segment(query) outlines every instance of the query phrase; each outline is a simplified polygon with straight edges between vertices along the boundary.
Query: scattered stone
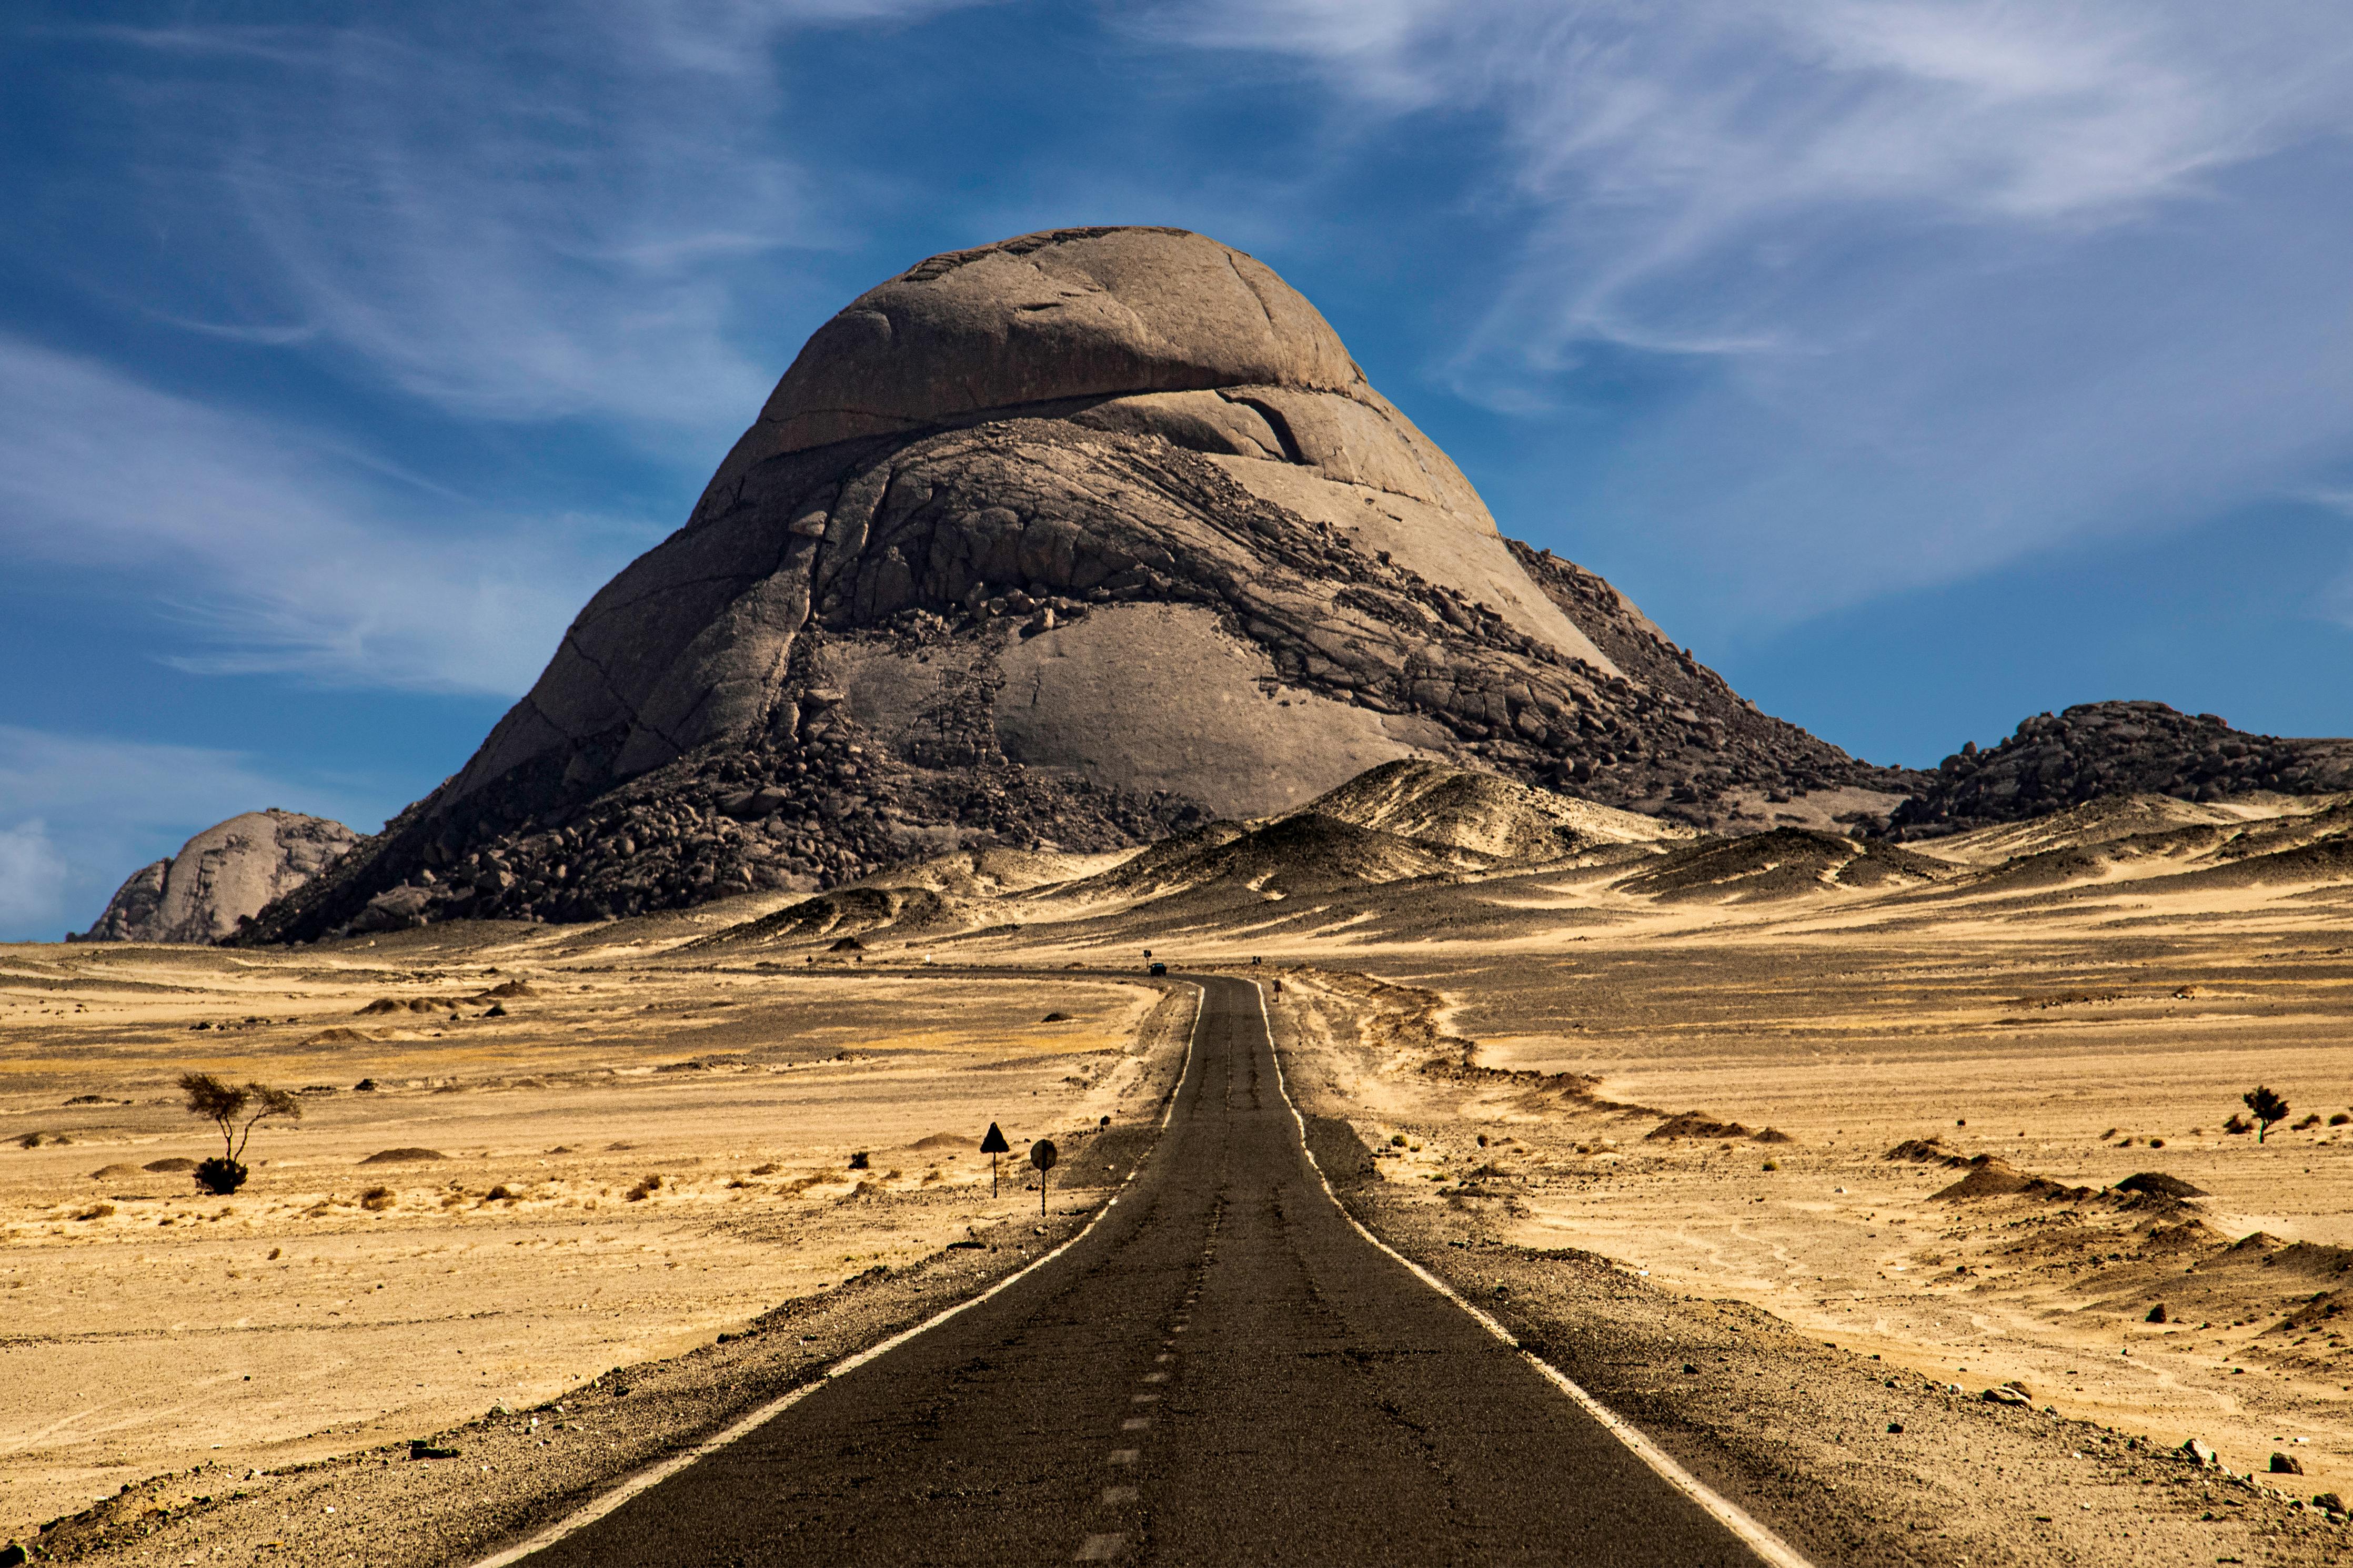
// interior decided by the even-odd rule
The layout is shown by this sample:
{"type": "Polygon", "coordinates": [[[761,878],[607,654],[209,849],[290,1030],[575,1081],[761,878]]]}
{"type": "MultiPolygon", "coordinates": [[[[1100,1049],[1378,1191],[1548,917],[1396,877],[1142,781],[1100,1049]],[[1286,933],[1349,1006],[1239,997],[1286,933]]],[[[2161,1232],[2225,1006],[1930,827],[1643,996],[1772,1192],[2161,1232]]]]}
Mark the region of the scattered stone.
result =
{"type": "Polygon", "coordinates": [[[2166,1323],[2168,1320],[2168,1309],[2161,1301],[2152,1306],[2143,1321],[2152,1323],[2166,1323]]]}
{"type": "Polygon", "coordinates": [[[2273,1452],[2268,1462],[2268,1473],[2274,1474],[2304,1475],[2304,1468],[2297,1458],[2283,1452],[2273,1452]]]}
{"type": "Polygon", "coordinates": [[[2184,1458],[2202,1468],[2212,1468],[2221,1466],[2218,1453],[2200,1439],[2193,1436],[2185,1440],[2176,1451],[2184,1458]]]}
{"type": "Polygon", "coordinates": [[[412,1460],[444,1459],[460,1457],[459,1449],[438,1446],[427,1439],[411,1439],[409,1456],[412,1460]]]}
{"type": "Polygon", "coordinates": [[[1983,1402],[2008,1405],[2029,1406],[2032,1405],[2031,1395],[2020,1384],[2014,1384],[1985,1389],[1980,1396],[1983,1402]]]}
{"type": "Polygon", "coordinates": [[[2181,1179],[2161,1172],[2143,1172],[2127,1177],[2116,1184],[2117,1189],[2168,1199],[2185,1200],[2209,1195],[2206,1192],[2181,1179]]]}

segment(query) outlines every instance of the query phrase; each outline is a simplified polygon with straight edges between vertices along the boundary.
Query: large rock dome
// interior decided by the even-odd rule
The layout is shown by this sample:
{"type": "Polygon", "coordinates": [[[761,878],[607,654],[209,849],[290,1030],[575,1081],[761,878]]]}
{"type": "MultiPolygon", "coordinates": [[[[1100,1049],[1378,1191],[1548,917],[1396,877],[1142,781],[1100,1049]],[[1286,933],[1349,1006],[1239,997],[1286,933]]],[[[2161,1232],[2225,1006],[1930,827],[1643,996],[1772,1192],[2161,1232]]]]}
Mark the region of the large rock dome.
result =
{"type": "Polygon", "coordinates": [[[818,887],[906,857],[971,841],[1110,847],[1199,820],[1284,811],[1378,763],[1412,754],[1461,761],[1639,808],[1735,816],[1786,787],[1894,782],[1744,703],[1597,577],[1504,540],[1469,480],[1361,373],[1316,309],[1259,261],[1205,237],[1167,227],[1055,230],[930,258],[862,295],[814,333],[677,533],[625,570],[583,609],[540,679],[458,775],[396,821],[356,864],[271,910],[265,931],[284,937],[472,914],[586,919],[763,887],[818,887]]]}
{"type": "Polygon", "coordinates": [[[142,868],[126,879],[91,929],[67,940],[205,944],[225,941],[269,903],[303,886],[359,841],[359,835],[337,821],[272,808],[233,817],[195,835],[174,856],[142,868]]]}

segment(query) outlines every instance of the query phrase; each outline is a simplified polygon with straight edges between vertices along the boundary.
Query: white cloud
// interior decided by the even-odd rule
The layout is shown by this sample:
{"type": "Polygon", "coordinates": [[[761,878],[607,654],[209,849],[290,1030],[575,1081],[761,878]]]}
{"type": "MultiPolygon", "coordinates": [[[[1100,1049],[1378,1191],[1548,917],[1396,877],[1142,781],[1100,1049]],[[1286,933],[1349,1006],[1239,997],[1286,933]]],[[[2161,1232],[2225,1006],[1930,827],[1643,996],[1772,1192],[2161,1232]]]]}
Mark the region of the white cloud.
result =
{"type": "Polygon", "coordinates": [[[45,824],[37,819],[10,827],[0,827],[0,932],[54,928],[62,910],[62,895],[69,877],[66,860],[49,839],[45,824]]]}
{"type": "Polygon", "coordinates": [[[606,420],[656,449],[673,449],[681,434],[726,440],[744,425],[781,368],[750,358],[733,284],[747,263],[771,267],[776,251],[838,247],[845,237],[810,199],[769,62],[797,29],[914,19],[952,6],[955,0],[675,0],[671,3],[497,6],[419,4],[347,26],[188,26],[102,35],[149,58],[128,94],[151,208],[195,249],[218,244],[224,286],[208,305],[165,315],[211,334],[341,353],[406,393],[469,418],[606,420]]]}
{"type": "Polygon", "coordinates": [[[1525,239],[1498,299],[1438,373],[1463,395],[1502,411],[1543,416],[1588,401],[1587,370],[1620,354],[1674,361],[1684,393],[1648,409],[1562,493],[1586,543],[1622,563],[1644,558],[1687,591],[1675,613],[1762,627],[1889,590],[1961,576],[2073,536],[2173,527],[2300,486],[2353,453],[2353,405],[2342,371],[2353,342],[2353,279],[2333,261],[2353,235],[2342,192],[2353,121],[2353,36],[2333,3],[2221,8],[2183,0],[2089,0],[2057,6],[1968,0],[1179,0],[1151,14],[1158,38],[1292,58],[1340,95],[1336,115],[1489,117],[1509,155],[1484,199],[1522,208],[1525,239]]]}
{"type": "Polygon", "coordinates": [[[121,882],[140,867],[174,852],[188,837],[232,816],[273,805],[335,817],[364,832],[379,827],[383,807],[350,791],[273,778],[233,751],[66,734],[0,723],[0,940],[55,940],[66,929],[90,926],[121,882]]]}
{"type": "Polygon", "coordinates": [[[134,585],[183,617],[191,641],[180,660],[200,669],[286,671],[332,683],[514,695],[529,686],[578,607],[652,529],[629,530],[598,519],[514,518],[440,492],[420,491],[397,474],[284,425],[164,394],[90,362],[0,335],[0,548],[12,559],[97,569],[134,585]]]}

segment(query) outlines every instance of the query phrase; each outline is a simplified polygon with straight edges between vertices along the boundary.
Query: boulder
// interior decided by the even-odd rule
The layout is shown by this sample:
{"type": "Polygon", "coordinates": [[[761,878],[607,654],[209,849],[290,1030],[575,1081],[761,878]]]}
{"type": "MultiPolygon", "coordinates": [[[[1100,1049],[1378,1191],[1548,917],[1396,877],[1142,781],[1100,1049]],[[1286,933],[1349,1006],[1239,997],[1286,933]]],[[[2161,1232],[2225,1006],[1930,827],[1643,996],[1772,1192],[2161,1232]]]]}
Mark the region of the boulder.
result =
{"type": "Polygon", "coordinates": [[[255,916],[272,900],[306,884],[361,837],[341,823],[274,808],[234,816],[193,837],[174,858],[142,868],[123,883],[90,931],[69,936],[68,941],[116,941],[213,944],[237,932],[240,921],[255,916]]]}

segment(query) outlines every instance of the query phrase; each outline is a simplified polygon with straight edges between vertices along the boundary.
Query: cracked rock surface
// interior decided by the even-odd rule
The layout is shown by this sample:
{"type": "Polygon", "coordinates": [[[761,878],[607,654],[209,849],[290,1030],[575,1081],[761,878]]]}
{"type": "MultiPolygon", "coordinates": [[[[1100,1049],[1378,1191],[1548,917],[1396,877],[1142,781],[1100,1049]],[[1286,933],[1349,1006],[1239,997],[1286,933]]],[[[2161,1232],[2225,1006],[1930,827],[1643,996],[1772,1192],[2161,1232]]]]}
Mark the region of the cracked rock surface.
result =
{"type": "Polygon", "coordinates": [[[1824,788],[1890,807],[1921,775],[1871,766],[1752,708],[1592,573],[1506,540],[1456,466],[1368,384],[1314,307],[1249,256],[1180,229],[1059,230],[932,258],[860,297],[812,337],[679,531],[624,571],[581,612],[542,677],[462,771],[333,869],[264,914],[256,940],[301,940],[462,917],[585,920],[679,906],[747,889],[818,889],[950,847],[1118,848],[1215,820],[1287,811],[1378,763],[1411,755],[1452,762],[1704,826],[1735,826],[1757,802],[1824,788]]]}

